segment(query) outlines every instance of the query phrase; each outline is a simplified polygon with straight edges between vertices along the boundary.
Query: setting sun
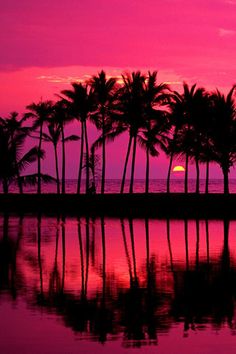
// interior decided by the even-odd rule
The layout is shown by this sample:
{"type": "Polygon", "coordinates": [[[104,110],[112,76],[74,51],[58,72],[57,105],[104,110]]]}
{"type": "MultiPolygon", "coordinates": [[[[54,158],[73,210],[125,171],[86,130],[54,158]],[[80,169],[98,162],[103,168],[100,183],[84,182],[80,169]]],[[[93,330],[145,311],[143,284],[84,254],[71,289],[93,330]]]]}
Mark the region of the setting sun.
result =
{"type": "Polygon", "coordinates": [[[184,172],[185,170],[185,168],[183,166],[179,165],[177,167],[176,165],[173,169],[173,172],[184,172]]]}

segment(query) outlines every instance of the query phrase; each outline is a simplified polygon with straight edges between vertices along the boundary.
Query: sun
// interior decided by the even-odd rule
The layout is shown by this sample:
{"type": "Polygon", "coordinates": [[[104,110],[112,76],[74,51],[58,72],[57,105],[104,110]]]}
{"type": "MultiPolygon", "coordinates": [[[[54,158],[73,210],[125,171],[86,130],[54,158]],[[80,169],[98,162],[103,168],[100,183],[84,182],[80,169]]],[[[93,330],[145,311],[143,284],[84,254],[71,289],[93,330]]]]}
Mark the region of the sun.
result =
{"type": "Polygon", "coordinates": [[[185,168],[183,166],[179,165],[178,166],[174,166],[173,170],[171,171],[176,172],[184,172],[185,170],[185,168]]]}

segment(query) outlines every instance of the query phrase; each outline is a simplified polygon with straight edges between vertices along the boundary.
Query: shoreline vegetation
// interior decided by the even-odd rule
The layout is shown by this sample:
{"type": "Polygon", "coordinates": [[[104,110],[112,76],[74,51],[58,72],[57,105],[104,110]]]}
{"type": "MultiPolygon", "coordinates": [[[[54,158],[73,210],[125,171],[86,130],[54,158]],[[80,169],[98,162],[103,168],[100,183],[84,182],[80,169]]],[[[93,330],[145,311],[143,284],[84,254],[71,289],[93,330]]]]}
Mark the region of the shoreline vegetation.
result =
{"type": "Polygon", "coordinates": [[[8,117],[0,118],[0,179],[4,194],[8,194],[11,183],[17,183],[19,192],[23,194],[25,185],[36,185],[38,194],[42,193],[42,183],[55,183],[57,187],[57,194],[66,194],[66,143],[78,141],[78,149],[75,150],[74,157],[78,163],[77,186],[77,194],[81,194],[82,178],[86,180],[85,194],[105,193],[107,162],[106,146],[122,134],[128,135],[128,142],[126,156],[120,157],[124,164],[122,176],[116,176],[121,179],[120,194],[124,194],[124,188],[129,172],[129,193],[133,195],[137,150],[141,147],[145,152],[145,193],[150,194],[150,157],[155,157],[158,165],[158,156],[162,150],[169,159],[166,183],[167,194],[171,192],[170,185],[174,159],[180,160],[184,166],[184,193],[189,193],[189,164],[194,164],[196,169],[196,178],[195,193],[200,194],[200,163],[205,165],[205,193],[209,194],[209,170],[212,163],[219,164],[224,181],[224,194],[229,194],[229,173],[236,160],[236,127],[235,84],[226,95],[217,90],[210,92],[195,84],[191,86],[184,82],[182,92],[177,92],[164,82],[158,84],[156,71],[145,73],[139,72],[125,73],[118,77],[109,77],[103,70],[96,75],[92,76],[85,82],[72,82],[70,88],[56,94],[57,101],[42,100],[28,105],[24,114],[20,117],[17,112],[12,112],[8,117]],[[54,176],[43,173],[43,160],[46,156],[46,143],[53,145],[55,172],[54,176]],[[73,123],[78,125],[79,135],[74,134],[67,136],[68,127],[73,123]],[[88,122],[96,127],[97,133],[96,141],[91,140],[88,122]],[[36,172],[31,174],[24,174],[31,164],[36,164],[36,172]],[[37,143],[25,152],[27,146],[34,141],[37,143]],[[98,191],[98,181],[100,186],[98,191]]]}
{"type": "Polygon", "coordinates": [[[236,219],[236,193],[227,195],[217,193],[213,194],[179,193],[136,193],[132,194],[128,193],[120,194],[96,194],[92,195],[80,194],[57,194],[53,193],[49,194],[26,194],[10,193],[8,194],[0,194],[0,212],[4,214],[34,214],[36,213],[48,215],[61,215],[88,216],[95,217],[102,216],[136,218],[164,218],[189,219],[193,218],[200,219],[236,219]]]}

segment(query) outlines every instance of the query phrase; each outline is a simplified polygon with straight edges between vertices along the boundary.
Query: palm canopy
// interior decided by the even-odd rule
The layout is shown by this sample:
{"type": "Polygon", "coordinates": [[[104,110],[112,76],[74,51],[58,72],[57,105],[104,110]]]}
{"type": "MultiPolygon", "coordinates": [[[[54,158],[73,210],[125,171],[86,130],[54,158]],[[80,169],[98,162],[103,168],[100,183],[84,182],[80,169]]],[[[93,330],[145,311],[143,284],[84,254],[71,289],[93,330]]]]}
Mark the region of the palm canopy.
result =
{"type": "Polygon", "coordinates": [[[69,90],[65,90],[61,91],[62,96],[65,103],[66,102],[67,103],[67,107],[69,114],[80,121],[86,121],[89,117],[90,113],[94,110],[94,95],[92,90],[91,89],[88,84],[82,83],[77,83],[75,82],[71,84],[73,89],[69,90]]]}

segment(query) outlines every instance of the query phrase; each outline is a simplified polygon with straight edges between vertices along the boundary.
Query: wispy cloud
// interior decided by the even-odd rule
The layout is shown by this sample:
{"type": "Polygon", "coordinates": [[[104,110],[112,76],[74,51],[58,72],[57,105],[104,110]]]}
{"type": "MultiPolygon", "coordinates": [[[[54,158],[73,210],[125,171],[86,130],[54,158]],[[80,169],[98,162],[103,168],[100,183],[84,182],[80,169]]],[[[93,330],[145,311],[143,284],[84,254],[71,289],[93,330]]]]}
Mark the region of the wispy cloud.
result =
{"type": "Polygon", "coordinates": [[[234,30],[227,29],[223,28],[219,28],[218,31],[220,37],[227,37],[236,35],[236,31],[234,30]]]}

